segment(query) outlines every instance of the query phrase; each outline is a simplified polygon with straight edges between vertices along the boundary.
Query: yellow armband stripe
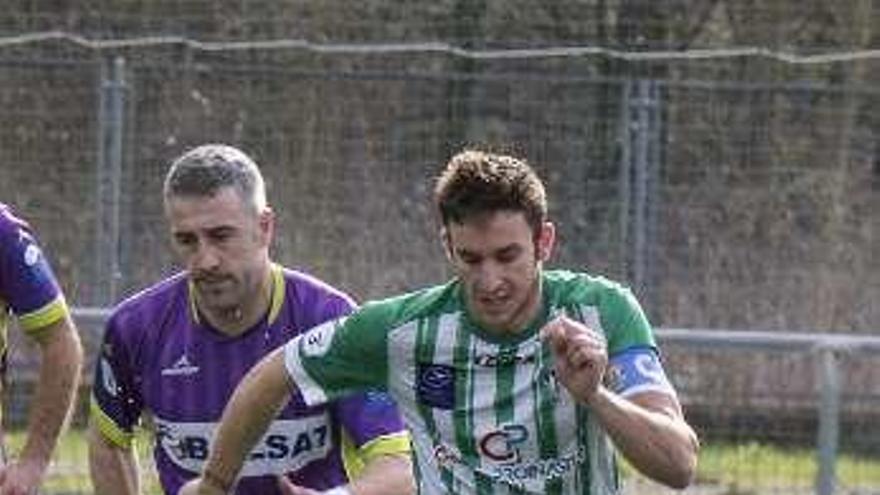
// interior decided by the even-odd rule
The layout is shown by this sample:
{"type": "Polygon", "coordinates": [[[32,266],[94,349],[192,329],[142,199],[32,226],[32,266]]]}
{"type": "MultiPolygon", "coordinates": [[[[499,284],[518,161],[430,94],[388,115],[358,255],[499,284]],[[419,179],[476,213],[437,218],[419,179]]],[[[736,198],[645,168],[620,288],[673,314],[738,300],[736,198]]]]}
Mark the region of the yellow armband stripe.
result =
{"type": "Polygon", "coordinates": [[[132,449],[134,438],[134,433],[125,431],[121,428],[108,416],[104,412],[98,405],[93,396],[90,405],[90,415],[92,423],[96,426],[98,431],[108,440],[116,446],[127,449],[132,449]]]}
{"type": "Polygon", "coordinates": [[[44,328],[52,324],[65,317],[68,312],[67,306],[63,296],[59,294],[54,300],[35,311],[26,314],[18,315],[19,326],[25,331],[30,333],[44,328]]]}
{"type": "Polygon", "coordinates": [[[362,445],[359,450],[361,456],[368,461],[374,458],[382,455],[407,454],[411,452],[411,445],[409,433],[405,431],[401,431],[376,438],[362,445]]]}
{"type": "Polygon", "coordinates": [[[384,455],[410,454],[411,450],[411,443],[409,433],[404,431],[381,436],[371,440],[358,448],[348,434],[343,429],[341,443],[345,470],[350,480],[359,476],[368,462],[377,457],[384,455]]]}

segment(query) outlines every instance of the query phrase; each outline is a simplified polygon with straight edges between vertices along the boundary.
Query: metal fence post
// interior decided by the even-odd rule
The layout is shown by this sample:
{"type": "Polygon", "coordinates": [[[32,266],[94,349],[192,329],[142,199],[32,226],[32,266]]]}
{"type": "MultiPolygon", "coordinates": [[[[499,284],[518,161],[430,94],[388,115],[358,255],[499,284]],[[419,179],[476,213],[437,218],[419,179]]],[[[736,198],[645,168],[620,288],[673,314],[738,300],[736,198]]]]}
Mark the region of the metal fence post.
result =
{"type": "Polygon", "coordinates": [[[660,93],[657,81],[651,80],[626,81],[623,93],[623,112],[621,161],[619,186],[621,198],[621,240],[627,253],[625,271],[644,302],[650,303],[652,255],[651,251],[655,229],[653,224],[656,220],[656,183],[660,168],[662,120],[660,116],[660,93]]]}
{"type": "Polygon", "coordinates": [[[836,475],[835,468],[839,438],[840,392],[840,381],[836,350],[831,347],[822,347],[818,365],[821,384],[817,438],[817,455],[818,469],[816,483],[816,495],[833,495],[836,484],[836,475]]]}
{"type": "Polygon", "coordinates": [[[117,297],[121,280],[120,247],[121,240],[120,229],[123,147],[126,84],[125,73],[125,59],[119,55],[101,64],[101,86],[99,96],[99,125],[98,146],[97,223],[95,260],[96,288],[93,304],[100,305],[112,305],[117,297]]]}

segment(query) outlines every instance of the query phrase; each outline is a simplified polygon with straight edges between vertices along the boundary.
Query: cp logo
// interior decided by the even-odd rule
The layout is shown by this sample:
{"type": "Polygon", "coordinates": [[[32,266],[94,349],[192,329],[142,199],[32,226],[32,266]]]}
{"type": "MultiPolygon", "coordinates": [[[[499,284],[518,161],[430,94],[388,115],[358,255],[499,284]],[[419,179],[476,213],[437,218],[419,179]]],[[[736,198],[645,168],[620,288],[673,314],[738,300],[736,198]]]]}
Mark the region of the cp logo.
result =
{"type": "Polygon", "coordinates": [[[504,463],[508,463],[519,462],[519,450],[516,446],[528,440],[528,432],[527,428],[521,425],[514,424],[512,425],[505,425],[495,430],[486,433],[479,441],[479,447],[482,454],[495,462],[504,463]]]}

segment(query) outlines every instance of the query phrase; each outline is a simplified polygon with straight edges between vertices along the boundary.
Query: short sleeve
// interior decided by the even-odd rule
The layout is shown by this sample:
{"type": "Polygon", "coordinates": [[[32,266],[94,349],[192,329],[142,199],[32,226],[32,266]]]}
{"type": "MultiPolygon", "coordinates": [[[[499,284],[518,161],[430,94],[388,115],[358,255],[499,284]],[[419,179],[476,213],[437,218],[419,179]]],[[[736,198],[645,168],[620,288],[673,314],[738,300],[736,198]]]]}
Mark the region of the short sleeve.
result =
{"type": "Polygon", "coordinates": [[[410,451],[409,438],[402,418],[392,398],[387,393],[376,391],[366,391],[340,400],[335,403],[336,414],[344,430],[365,459],[387,454],[404,453],[410,451]]]}
{"type": "Polygon", "coordinates": [[[381,390],[386,387],[388,370],[387,345],[387,327],[379,308],[368,305],[348,317],[344,317],[324,323],[295,338],[285,345],[285,365],[288,373],[308,405],[319,405],[363,390],[381,390]]]}
{"type": "Polygon", "coordinates": [[[607,340],[609,355],[613,356],[632,347],[656,347],[655,341],[650,324],[638,301],[629,289],[614,284],[605,290],[601,298],[600,309],[600,316],[607,340]]]}
{"type": "Polygon", "coordinates": [[[68,310],[57,281],[43,252],[26,223],[21,221],[11,222],[8,215],[0,226],[0,298],[4,299],[11,310],[17,317],[21,328],[27,332],[37,331],[67,316],[68,310]]]}
{"type": "Polygon", "coordinates": [[[131,366],[131,356],[128,348],[122,338],[122,332],[116,320],[111,318],[106,330],[99,355],[95,365],[90,412],[92,422],[105,437],[113,443],[122,447],[130,447],[133,439],[133,429],[139,420],[142,406],[142,399],[135,383],[135,375],[131,366]]]}

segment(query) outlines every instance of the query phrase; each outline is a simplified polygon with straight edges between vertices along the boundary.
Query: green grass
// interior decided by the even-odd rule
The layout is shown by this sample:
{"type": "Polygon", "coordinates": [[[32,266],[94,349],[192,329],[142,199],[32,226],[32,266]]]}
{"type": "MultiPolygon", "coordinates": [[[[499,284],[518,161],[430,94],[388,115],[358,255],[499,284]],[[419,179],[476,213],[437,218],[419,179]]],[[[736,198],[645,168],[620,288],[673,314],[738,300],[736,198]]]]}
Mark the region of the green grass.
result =
{"type": "MultiPolygon", "coordinates": [[[[728,487],[730,494],[766,493],[770,488],[784,487],[797,488],[809,488],[815,484],[818,470],[816,451],[808,449],[783,448],[755,443],[743,444],[716,444],[704,445],[701,450],[696,483],[728,487]]],[[[842,485],[848,487],[880,487],[880,458],[860,457],[848,454],[841,454],[836,465],[836,474],[842,485]]],[[[624,466],[625,476],[635,476],[632,467],[624,466]]]]}
{"type": "MultiPolygon", "coordinates": [[[[88,493],[94,493],[89,476],[87,440],[85,429],[70,429],[61,439],[53,457],[47,477],[44,484],[44,491],[49,494],[88,493]]],[[[140,429],[137,433],[136,447],[142,475],[141,492],[151,494],[161,492],[149,448],[151,444],[150,433],[140,429]]],[[[6,434],[6,440],[7,446],[14,457],[24,444],[24,431],[17,431],[6,434]]]]}
{"type": "MultiPolygon", "coordinates": [[[[697,483],[726,487],[730,494],[765,493],[773,487],[810,488],[815,481],[817,470],[815,451],[808,449],[791,449],[753,443],[740,444],[716,444],[704,445],[701,452],[697,483]]],[[[46,493],[92,493],[88,472],[86,437],[83,430],[74,429],[68,432],[62,439],[56,452],[45,487],[46,493]]],[[[836,466],[838,478],[844,487],[861,487],[876,490],[880,485],[880,458],[842,454],[836,466]]],[[[150,438],[146,432],[140,432],[137,444],[144,484],[143,493],[160,493],[149,453],[150,438]]],[[[17,452],[23,443],[23,433],[10,433],[6,439],[12,453],[17,452]]],[[[625,477],[637,476],[629,466],[623,465],[625,477]]]]}

